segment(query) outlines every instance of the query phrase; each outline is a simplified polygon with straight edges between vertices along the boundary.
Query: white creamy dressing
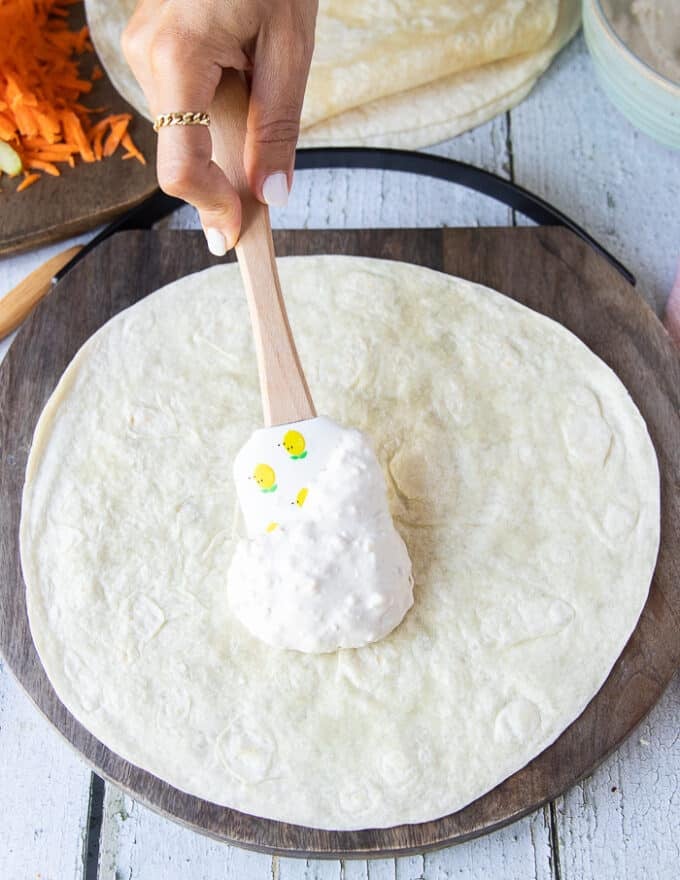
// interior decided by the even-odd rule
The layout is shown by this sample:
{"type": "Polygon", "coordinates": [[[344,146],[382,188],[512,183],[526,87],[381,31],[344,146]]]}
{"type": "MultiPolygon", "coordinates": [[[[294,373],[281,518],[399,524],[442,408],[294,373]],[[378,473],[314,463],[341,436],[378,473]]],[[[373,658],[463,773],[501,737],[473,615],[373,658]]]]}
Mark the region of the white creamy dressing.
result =
{"type": "Polygon", "coordinates": [[[331,652],[341,648],[356,648],[382,639],[399,624],[413,603],[413,583],[410,560],[405,544],[392,523],[383,474],[367,438],[359,430],[343,430],[323,469],[310,484],[304,505],[288,520],[270,532],[239,541],[228,572],[228,600],[233,613],[252,634],[271,646],[311,653],[331,652]]]}
{"type": "Polygon", "coordinates": [[[636,55],[655,70],[673,81],[680,83],[680,3],[676,0],[604,0],[604,10],[618,35],[631,49],[636,55]]]}

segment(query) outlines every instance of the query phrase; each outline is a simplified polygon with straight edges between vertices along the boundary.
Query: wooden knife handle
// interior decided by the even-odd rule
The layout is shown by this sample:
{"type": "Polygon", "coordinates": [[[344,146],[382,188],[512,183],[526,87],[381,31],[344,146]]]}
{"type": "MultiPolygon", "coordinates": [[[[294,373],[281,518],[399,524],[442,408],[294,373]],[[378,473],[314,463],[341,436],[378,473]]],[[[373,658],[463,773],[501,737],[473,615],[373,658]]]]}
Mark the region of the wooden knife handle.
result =
{"type": "Polygon", "coordinates": [[[82,245],[75,245],[53,256],[34,270],[5,295],[0,301],[0,341],[17,328],[49,291],[55,274],[64,266],[82,249],[82,245]]]}
{"type": "Polygon", "coordinates": [[[232,70],[226,70],[210,109],[213,156],[239,194],[242,205],[242,228],[236,251],[247,297],[255,344],[265,425],[270,426],[312,418],[317,415],[297,352],[287,315],[276,264],[268,208],[254,197],[248,186],[243,161],[249,94],[241,74],[232,70]]]}

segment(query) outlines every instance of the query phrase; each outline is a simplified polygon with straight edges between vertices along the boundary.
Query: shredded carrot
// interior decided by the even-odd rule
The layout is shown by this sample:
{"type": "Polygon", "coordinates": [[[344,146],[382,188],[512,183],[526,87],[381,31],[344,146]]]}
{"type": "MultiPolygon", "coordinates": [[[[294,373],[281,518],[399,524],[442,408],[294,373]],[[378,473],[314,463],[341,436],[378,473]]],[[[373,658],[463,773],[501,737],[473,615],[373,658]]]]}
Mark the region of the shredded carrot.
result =
{"type": "Polygon", "coordinates": [[[146,164],[146,160],[142,153],[135,145],[129,133],[126,133],[121,140],[121,144],[127,151],[123,158],[135,158],[144,165],[146,164]]]}
{"type": "Polygon", "coordinates": [[[41,175],[36,173],[32,173],[27,175],[24,179],[18,186],[16,191],[19,192],[25,190],[36,182],[41,179],[41,175]]]}
{"type": "Polygon", "coordinates": [[[103,156],[103,138],[105,133],[105,129],[103,128],[98,131],[94,133],[92,143],[94,154],[97,161],[101,160],[103,156]]]}
{"type": "Polygon", "coordinates": [[[48,149],[37,151],[31,154],[31,158],[28,162],[28,164],[37,161],[43,161],[53,163],[61,163],[68,162],[71,154],[64,154],[60,152],[52,151],[48,149]]]}
{"type": "Polygon", "coordinates": [[[87,137],[84,131],[80,120],[73,111],[66,111],[61,114],[61,123],[68,143],[76,144],[81,156],[86,162],[90,162],[94,161],[94,156],[87,137]]]}
{"type": "Polygon", "coordinates": [[[61,173],[57,167],[52,162],[43,161],[39,159],[31,158],[27,163],[29,168],[41,170],[48,174],[59,177],[61,173]]]}
{"type": "Polygon", "coordinates": [[[120,144],[123,137],[127,131],[128,123],[128,119],[121,119],[113,124],[110,132],[104,144],[104,156],[109,156],[113,154],[120,144]]]}
{"type": "Polygon", "coordinates": [[[0,112],[0,139],[8,142],[15,137],[15,123],[5,114],[0,112]]]}
{"type": "Polygon", "coordinates": [[[76,150],[69,145],[63,144],[53,144],[44,146],[39,144],[31,149],[31,154],[36,158],[50,161],[65,162],[76,150]]]}
{"type": "MultiPolygon", "coordinates": [[[[82,0],[0,0],[0,139],[10,145],[20,157],[24,169],[37,169],[54,176],[60,176],[59,164],[75,167],[76,161],[95,162],[112,155],[120,148],[125,151],[124,156],[146,164],[145,158],[130,136],[129,127],[133,117],[129,114],[113,114],[105,107],[88,107],[80,101],[104,75],[100,65],[95,63],[87,76],[79,67],[80,57],[92,52],[87,26],[74,31],[69,26],[70,7],[82,0]],[[107,115],[97,121],[91,119],[103,113],[107,115]]],[[[29,173],[17,187],[18,192],[40,180],[41,174],[29,173]]]]}

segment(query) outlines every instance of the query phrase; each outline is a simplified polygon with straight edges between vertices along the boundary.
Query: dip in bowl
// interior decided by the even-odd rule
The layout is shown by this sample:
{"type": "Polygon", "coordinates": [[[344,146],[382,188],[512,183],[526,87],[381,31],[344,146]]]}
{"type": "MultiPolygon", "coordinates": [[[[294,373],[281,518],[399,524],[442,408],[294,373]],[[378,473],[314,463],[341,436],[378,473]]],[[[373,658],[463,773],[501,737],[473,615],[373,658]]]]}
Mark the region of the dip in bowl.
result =
{"type": "Polygon", "coordinates": [[[680,10],[676,0],[583,0],[583,17],[585,38],[600,81],[610,99],[636,127],[668,146],[680,148],[680,10]]]}

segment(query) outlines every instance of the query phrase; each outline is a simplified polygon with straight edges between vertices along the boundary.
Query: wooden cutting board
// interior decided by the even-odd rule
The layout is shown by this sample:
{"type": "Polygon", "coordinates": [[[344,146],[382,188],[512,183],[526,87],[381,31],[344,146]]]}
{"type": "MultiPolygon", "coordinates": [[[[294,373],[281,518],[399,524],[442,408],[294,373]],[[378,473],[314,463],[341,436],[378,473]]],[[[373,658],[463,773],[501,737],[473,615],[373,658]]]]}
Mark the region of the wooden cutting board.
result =
{"type": "Polygon", "coordinates": [[[662,494],[662,545],[650,595],[638,626],[601,691],[582,714],[549,749],[501,785],[460,812],[427,824],[354,832],[320,831],[252,817],[184,794],[118,757],[87,732],[62,706],[40,665],[28,628],[18,548],[21,488],[33,429],[44,404],[78,347],[111,316],[165,283],[219,261],[209,256],[201,232],[129,232],[114,236],[80,262],[39,307],[20,332],[0,370],[0,646],[7,663],[40,710],[101,774],[159,812],[212,836],[253,849],[289,855],[343,857],[400,854],[456,843],[511,822],[559,794],[593,769],[634,729],[660,696],[680,662],[680,359],[656,316],[620,275],[571,232],[554,228],[432,230],[300,231],[274,233],[278,254],[344,253],[403,260],[438,269],[495,287],[523,303],[564,323],[619,374],[645,418],[660,461],[662,494]]]}
{"type": "MultiPolygon", "coordinates": [[[[2,219],[0,223],[0,256],[37,247],[78,234],[104,223],[147,198],[157,187],[155,168],[156,136],[150,123],[139,115],[117,92],[105,75],[94,83],[91,93],[83,98],[87,107],[106,107],[110,113],[130,113],[134,116],[130,128],[133,139],[148,161],[145,167],[135,160],[122,160],[123,150],[119,150],[111,157],[96,163],[78,162],[74,169],[60,163],[61,176],[57,178],[44,174],[38,182],[23,192],[16,193],[17,181],[2,177],[1,189],[2,219]]],[[[84,5],[78,3],[72,9],[69,20],[72,29],[81,28],[85,23],[84,5]]],[[[96,62],[95,54],[83,55],[82,70],[88,73],[96,62]]]]}

